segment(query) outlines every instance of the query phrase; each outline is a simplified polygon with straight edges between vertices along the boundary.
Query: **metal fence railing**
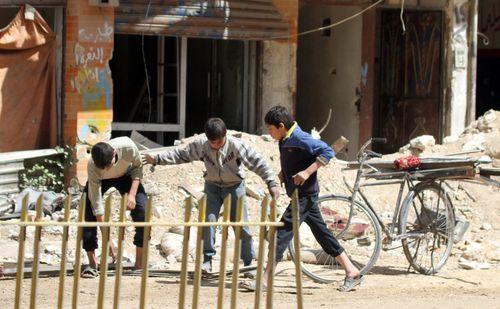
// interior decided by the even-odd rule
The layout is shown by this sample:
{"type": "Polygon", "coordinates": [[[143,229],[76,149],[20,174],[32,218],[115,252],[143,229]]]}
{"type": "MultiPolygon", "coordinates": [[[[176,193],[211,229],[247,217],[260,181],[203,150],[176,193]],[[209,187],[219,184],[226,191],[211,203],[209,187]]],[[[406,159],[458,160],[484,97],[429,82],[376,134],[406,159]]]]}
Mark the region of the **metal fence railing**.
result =
{"type": "MultiPolygon", "coordinates": [[[[201,265],[203,242],[203,227],[220,226],[222,230],[221,255],[217,299],[217,308],[223,308],[227,281],[226,277],[231,275],[231,287],[230,308],[238,308],[238,286],[240,242],[235,240],[232,269],[228,269],[227,257],[228,227],[234,227],[236,240],[240,238],[242,226],[259,226],[259,238],[257,262],[256,288],[254,300],[254,308],[260,308],[262,299],[262,286],[264,266],[265,261],[273,274],[275,265],[276,229],[284,224],[276,221],[276,202],[267,196],[262,200],[260,222],[242,222],[242,198],[238,202],[236,221],[230,222],[230,196],[224,200],[222,222],[205,222],[206,198],[205,196],[198,201],[198,217],[196,222],[191,221],[191,217],[194,201],[192,197],[186,198],[184,222],[152,221],[151,215],[152,207],[152,199],[148,198],[144,222],[127,222],[125,214],[127,196],[121,197],[118,221],[110,221],[112,202],[111,196],[106,199],[105,222],[84,222],[85,195],[80,198],[78,221],[70,221],[71,196],[67,197],[64,203],[64,216],[62,221],[43,221],[42,196],[37,200],[35,209],[36,213],[34,220],[28,220],[28,196],[24,196],[21,217],[18,222],[0,222],[0,225],[19,225],[17,270],[15,276],[16,283],[14,303],[14,308],[21,308],[23,292],[23,280],[25,276],[25,254],[27,227],[31,226],[35,227],[33,246],[33,259],[31,273],[30,308],[36,308],[39,291],[39,277],[40,251],[42,240],[42,228],[49,226],[62,226],[61,253],[57,302],[57,308],[66,308],[64,297],[65,291],[70,289],[66,284],[66,276],[73,275],[71,307],[77,309],[79,301],[83,227],[97,226],[101,228],[101,250],[100,265],[108,265],[108,254],[111,228],[118,228],[117,248],[114,274],[115,280],[113,295],[113,308],[120,308],[123,276],[123,244],[126,228],[131,226],[144,227],[144,236],[140,296],[139,308],[145,308],[148,302],[147,293],[149,270],[149,243],[152,228],[180,226],[184,228],[179,290],[178,308],[199,308],[202,276],[201,265]],[[77,227],[74,267],[72,272],[68,270],[67,257],[70,227],[77,227]],[[190,228],[198,227],[194,265],[194,271],[190,272],[188,263],[190,228]],[[193,275],[192,286],[193,292],[190,305],[187,295],[188,273],[193,275]],[[266,240],[269,248],[267,259],[265,258],[266,240]]],[[[97,308],[110,307],[105,302],[107,267],[101,267],[99,275],[99,285],[97,301],[97,308]]],[[[299,211],[297,194],[295,193],[292,199],[294,226],[295,255],[299,256],[299,211]]],[[[302,308],[302,279],[300,262],[296,262],[296,284],[297,308],[302,308]]],[[[265,308],[273,308],[273,276],[267,278],[267,291],[265,301],[265,308]]],[[[299,257],[294,261],[300,261],[299,257]]]]}

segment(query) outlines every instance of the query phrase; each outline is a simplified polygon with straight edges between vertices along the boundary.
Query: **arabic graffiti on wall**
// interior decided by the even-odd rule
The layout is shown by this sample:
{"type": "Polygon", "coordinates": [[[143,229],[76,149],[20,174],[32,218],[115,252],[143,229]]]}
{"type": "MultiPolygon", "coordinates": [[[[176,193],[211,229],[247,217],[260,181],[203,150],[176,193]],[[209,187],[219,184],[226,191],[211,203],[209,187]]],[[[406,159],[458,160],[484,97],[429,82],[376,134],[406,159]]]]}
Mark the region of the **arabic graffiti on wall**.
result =
{"type": "Polygon", "coordinates": [[[81,29],[80,28],[78,34],[79,36],[79,41],[94,42],[112,42],[113,40],[113,32],[114,32],[113,28],[109,25],[107,21],[105,21],[102,26],[97,27],[96,31],[92,31],[92,32],[85,28],[81,29]]]}
{"type": "Polygon", "coordinates": [[[78,31],[78,41],[74,44],[73,55],[76,72],[71,81],[71,86],[78,94],[80,101],[80,111],[77,118],[77,155],[79,159],[85,159],[89,157],[89,150],[91,146],[101,141],[109,140],[111,136],[112,110],[112,87],[111,72],[108,65],[113,45],[113,40],[114,30],[111,22],[105,20],[101,23],[95,23],[92,15],[88,18],[81,18],[78,31]]]}

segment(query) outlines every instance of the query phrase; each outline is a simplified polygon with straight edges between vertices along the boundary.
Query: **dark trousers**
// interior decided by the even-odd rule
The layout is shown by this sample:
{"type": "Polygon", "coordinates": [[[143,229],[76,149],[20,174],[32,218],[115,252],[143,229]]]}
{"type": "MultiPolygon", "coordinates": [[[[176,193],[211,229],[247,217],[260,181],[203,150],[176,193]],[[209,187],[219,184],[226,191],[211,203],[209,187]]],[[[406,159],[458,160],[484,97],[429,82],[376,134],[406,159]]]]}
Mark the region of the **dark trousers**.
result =
{"type": "MultiPolygon", "coordinates": [[[[315,238],[326,253],[334,257],[338,256],[345,250],[343,248],[327,227],[322,217],[317,203],[318,199],[317,195],[312,196],[307,196],[299,197],[299,203],[300,225],[304,222],[309,226],[315,238]]],[[[293,237],[292,212],[292,206],[290,204],[285,211],[281,220],[284,224],[284,226],[277,229],[276,261],[280,261],[283,259],[283,255],[290,242],[293,237]]]]}
{"type": "MultiPolygon", "coordinates": [[[[101,185],[101,191],[103,195],[109,188],[114,187],[119,191],[121,195],[128,193],[131,187],[132,181],[130,174],[127,174],[118,178],[102,180],[101,185]]],[[[143,186],[140,183],[136,195],[136,206],[131,212],[131,216],[134,222],[144,222],[145,218],[145,209],[147,200],[147,196],[143,186]]],[[[98,248],[97,227],[83,227],[83,249],[87,251],[93,251],[98,248]]],[[[85,187],[84,192],[86,194],[85,213],[85,221],[90,222],[96,222],[96,218],[92,212],[91,203],[88,196],[88,182],[85,187]]],[[[135,227],[135,234],[133,243],[137,247],[143,247],[143,239],[144,227],[135,227]]]]}

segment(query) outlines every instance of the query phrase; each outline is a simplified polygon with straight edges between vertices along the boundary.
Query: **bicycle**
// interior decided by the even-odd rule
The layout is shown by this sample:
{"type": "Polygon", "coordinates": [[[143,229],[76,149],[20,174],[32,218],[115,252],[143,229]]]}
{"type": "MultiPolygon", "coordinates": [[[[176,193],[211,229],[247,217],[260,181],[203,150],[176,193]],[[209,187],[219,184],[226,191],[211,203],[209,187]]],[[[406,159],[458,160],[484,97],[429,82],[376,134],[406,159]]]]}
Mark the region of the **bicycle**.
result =
{"type": "MultiPolygon", "coordinates": [[[[383,245],[387,245],[400,240],[405,255],[411,266],[420,273],[430,275],[435,273],[444,266],[451,252],[454,237],[455,217],[452,201],[441,184],[448,177],[447,173],[414,171],[382,171],[372,166],[368,161],[373,158],[379,158],[383,156],[366,148],[372,143],[386,143],[386,138],[370,138],[360,149],[357,155],[357,174],[352,187],[344,180],[352,196],[331,195],[321,196],[317,202],[327,226],[345,249],[351,260],[364,275],[375,265],[383,245]],[[388,184],[400,184],[399,191],[391,223],[386,225],[374,209],[368,198],[360,189],[369,186],[387,185],[388,184]],[[377,180],[375,182],[361,183],[362,178],[377,180]],[[405,188],[409,190],[403,200],[402,199],[405,188]],[[382,241],[382,232],[386,236],[382,241]]],[[[311,248],[301,248],[301,265],[303,273],[315,281],[322,283],[330,283],[343,279],[345,275],[342,268],[333,257],[325,253],[316,241],[311,248]]],[[[293,240],[289,245],[289,252],[295,261],[293,240]]]]}

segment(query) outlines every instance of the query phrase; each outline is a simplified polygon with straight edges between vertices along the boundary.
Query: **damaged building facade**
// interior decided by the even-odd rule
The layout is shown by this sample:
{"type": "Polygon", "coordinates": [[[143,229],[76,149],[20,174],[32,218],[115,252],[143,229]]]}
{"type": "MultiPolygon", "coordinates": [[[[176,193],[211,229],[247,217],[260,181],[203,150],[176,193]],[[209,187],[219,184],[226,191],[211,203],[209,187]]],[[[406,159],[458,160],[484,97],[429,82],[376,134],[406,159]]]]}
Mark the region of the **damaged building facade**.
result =
{"type": "Polygon", "coordinates": [[[329,144],[342,135],[351,140],[346,155],[352,158],[361,142],[372,136],[387,136],[390,142],[380,150],[386,152],[395,151],[413,137],[424,134],[432,134],[439,143],[447,135],[458,135],[479,112],[498,107],[491,93],[491,86],[498,79],[491,68],[498,64],[500,45],[500,7],[497,0],[395,0],[377,1],[355,0],[234,0],[221,1],[119,0],[0,0],[0,21],[9,40],[0,53],[3,72],[9,72],[12,42],[19,30],[38,32],[40,46],[51,42],[44,70],[35,84],[13,85],[12,74],[3,73],[2,84],[0,152],[7,152],[51,148],[58,144],[76,144],[79,162],[75,171],[82,183],[86,178],[86,164],[90,146],[99,141],[136,132],[161,145],[172,145],[175,140],[202,132],[204,120],[212,116],[222,117],[231,129],[263,134],[262,117],[270,107],[277,104],[289,106],[305,131],[325,126],[321,136],[329,144]],[[44,102],[39,104],[47,116],[42,119],[32,111],[33,98],[44,102]],[[31,126],[23,138],[11,139],[16,129],[31,126]],[[38,90],[43,76],[54,83],[45,83],[45,91],[38,90]],[[7,88],[17,87],[17,97],[7,88]],[[27,106],[25,113],[6,112],[20,110],[27,106]],[[29,21],[26,16],[41,16],[29,21]],[[29,98],[24,93],[37,94],[29,98]],[[478,84],[476,95],[476,71],[478,84]]]}

